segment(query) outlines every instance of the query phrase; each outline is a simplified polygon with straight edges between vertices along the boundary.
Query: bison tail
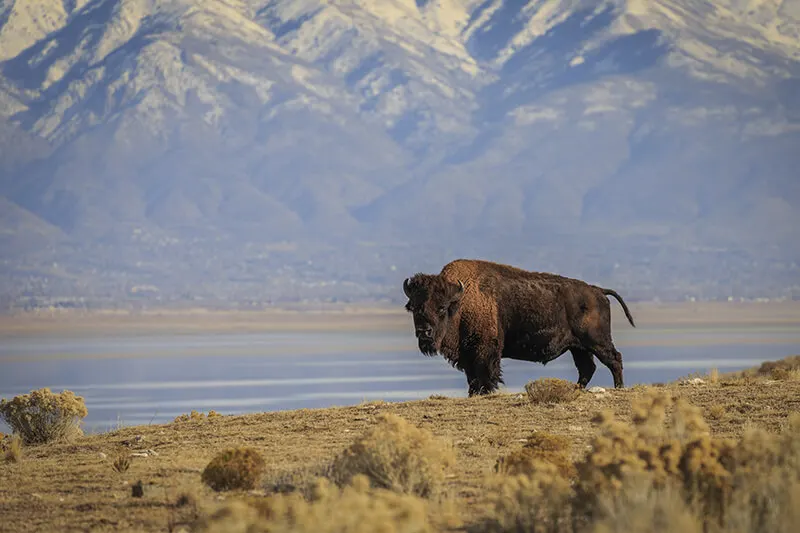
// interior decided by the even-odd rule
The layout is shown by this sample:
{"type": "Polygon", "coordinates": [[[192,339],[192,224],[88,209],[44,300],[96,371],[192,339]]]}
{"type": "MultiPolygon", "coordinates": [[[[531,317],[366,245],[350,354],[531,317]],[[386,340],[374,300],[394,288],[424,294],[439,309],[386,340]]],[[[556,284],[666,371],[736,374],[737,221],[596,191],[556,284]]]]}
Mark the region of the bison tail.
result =
{"type": "Polygon", "coordinates": [[[603,288],[602,291],[604,295],[608,295],[612,296],[619,302],[622,307],[625,314],[630,324],[635,327],[634,321],[630,312],[626,304],[620,295],[613,290],[603,288]]]}

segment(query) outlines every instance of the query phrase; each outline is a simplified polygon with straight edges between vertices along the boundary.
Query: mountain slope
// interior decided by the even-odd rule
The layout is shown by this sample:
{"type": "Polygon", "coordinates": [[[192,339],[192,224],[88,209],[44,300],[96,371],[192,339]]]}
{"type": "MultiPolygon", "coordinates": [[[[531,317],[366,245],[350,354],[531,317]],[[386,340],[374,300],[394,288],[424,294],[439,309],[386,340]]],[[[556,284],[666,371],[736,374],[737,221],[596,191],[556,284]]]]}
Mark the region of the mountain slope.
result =
{"type": "MultiPolygon", "coordinates": [[[[41,234],[45,226],[74,278],[83,279],[111,256],[127,280],[161,275],[164,292],[186,293],[172,284],[204,285],[201,266],[217,262],[213,283],[231,283],[214,294],[232,294],[237,280],[282,279],[289,267],[296,298],[310,290],[317,298],[347,280],[353,293],[394,294],[401,269],[434,269],[452,255],[484,255],[640,287],[661,285],[669,294],[705,294],[703,287],[718,284],[717,268],[729,269],[728,278],[760,284],[753,294],[787,295],[799,281],[795,227],[800,226],[797,146],[800,133],[800,11],[792,1],[727,0],[711,4],[697,0],[614,1],[564,0],[375,1],[261,0],[91,0],[65,3],[7,1],[0,4],[0,193],[9,211],[27,213],[0,220],[15,227],[14,234],[41,234]],[[661,245],[670,251],[641,271],[642,245],[650,258],[661,245]],[[722,255],[698,264],[695,249],[717,249],[722,255]],[[266,246],[293,241],[292,252],[264,252],[266,246]],[[175,278],[176,263],[187,271],[175,278]]],[[[25,247],[24,264],[51,260],[43,245],[25,247]]]]}

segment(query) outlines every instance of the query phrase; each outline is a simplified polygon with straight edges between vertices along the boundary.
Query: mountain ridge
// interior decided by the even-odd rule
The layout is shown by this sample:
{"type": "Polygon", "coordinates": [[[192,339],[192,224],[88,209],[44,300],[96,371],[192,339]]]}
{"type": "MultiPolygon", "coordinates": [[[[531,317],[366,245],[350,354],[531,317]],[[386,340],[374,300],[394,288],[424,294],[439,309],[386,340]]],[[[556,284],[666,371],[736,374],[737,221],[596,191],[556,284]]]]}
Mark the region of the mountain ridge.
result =
{"type": "MultiPolygon", "coordinates": [[[[104,263],[120,261],[121,281],[96,291],[124,294],[126,284],[146,278],[171,295],[183,294],[169,272],[189,256],[198,273],[195,285],[206,285],[192,248],[226,256],[214,280],[227,287],[232,271],[257,269],[253,250],[287,240],[297,243],[293,252],[273,253],[271,268],[290,268],[298,285],[351,280],[363,295],[395,295],[399,268],[431,269],[448,254],[517,257],[588,276],[616,276],[632,286],[663,287],[664,294],[704,297],[711,285],[721,298],[735,291],[790,298],[800,285],[800,252],[793,227],[800,227],[797,147],[800,130],[800,7],[788,1],[729,0],[713,4],[692,0],[590,2],[581,0],[298,1],[270,0],[24,2],[5,0],[0,6],[0,198],[14,215],[0,220],[5,232],[16,236],[2,253],[9,279],[0,293],[19,295],[19,273],[60,256],[62,292],[73,294],[91,284],[104,263]],[[672,250],[659,269],[642,273],[635,251],[644,245],[655,255],[659,245],[672,250]],[[720,258],[697,267],[692,249],[719,249],[749,258],[749,266],[720,258]],[[28,235],[44,235],[47,245],[19,247],[28,235]],[[728,286],[720,287],[712,262],[727,270],[728,286]],[[331,266],[316,271],[321,256],[331,266]]],[[[261,274],[272,288],[282,276],[272,269],[261,274]]]]}

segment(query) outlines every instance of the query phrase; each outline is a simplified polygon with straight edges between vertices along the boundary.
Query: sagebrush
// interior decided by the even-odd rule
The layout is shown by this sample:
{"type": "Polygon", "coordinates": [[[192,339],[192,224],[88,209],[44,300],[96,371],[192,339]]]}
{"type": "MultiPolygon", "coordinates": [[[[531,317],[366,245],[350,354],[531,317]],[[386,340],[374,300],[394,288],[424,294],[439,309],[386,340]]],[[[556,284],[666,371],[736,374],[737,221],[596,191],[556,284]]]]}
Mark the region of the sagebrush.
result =
{"type": "Polygon", "coordinates": [[[227,503],[195,524],[192,530],[201,533],[239,531],[281,533],[372,533],[378,531],[382,533],[431,533],[435,530],[428,516],[426,502],[418,497],[387,490],[372,488],[370,480],[366,476],[357,475],[350,479],[352,483],[340,488],[324,479],[317,480],[309,500],[298,494],[277,494],[266,497],[249,497],[227,503]]]}
{"type": "Polygon", "coordinates": [[[337,457],[333,462],[330,473],[332,479],[340,486],[348,485],[356,475],[366,475],[374,487],[429,497],[439,492],[444,480],[447,468],[455,463],[455,453],[451,443],[411,424],[401,417],[390,414],[382,414],[377,417],[377,423],[337,457]]]}
{"type": "Polygon", "coordinates": [[[563,477],[570,477],[574,475],[575,469],[569,455],[570,441],[566,437],[542,432],[537,432],[528,437],[523,447],[499,458],[495,466],[495,471],[511,476],[521,474],[528,476],[534,476],[543,463],[554,466],[563,477]]]}
{"type": "Polygon", "coordinates": [[[25,445],[41,444],[58,441],[68,441],[81,435],[80,421],[87,416],[88,412],[83,398],[75,395],[72,391],[65,390],[58,394],[51,392],[49,388],[42,388],[29,393],[17,396],[9,400],[4,399],[0,400],[0,416],[22,440],[25,445]]]}
{"type": "Polygon", "coordinates": [[[699,408],[657,391],[653,391],[633,405],[632,423],[622,423],[609,413],[600,413],[596,418],[599,429],[586,456],[575,464],[572,472],[559,467],[563,456],[543,454],[520,462],[524,467],[497,468],[498,476],[493,479],[493,511],[476,530],[503,532],[539,531],[572,533],[624,531],[630,533],[652,531],[690,533],[792,532],[800,519],[800,414],[792,414],[780,435],[749,427],[738,441],[713,438],[699,408]]]}
{"type": "Polygon", "coordinates": [[[534,404],[552,404],[557,403],[570,402],[578,398],[581,393],[580,388],[574,383],[562,379],[554,378],[541,378],[534,381],[528,382],[525,386],[525,391],[530,402],[534,404]]]}
{"type": "Polygon", "coordinates": [[[201,480],[215,491],[223,491],[243,489],[247,490],[255,488],[264,472],[266,465],[265,460],[258,451],[252,448],[241,447],[226,449],[220,452],[210,461],[201,474],[201,480]]]}

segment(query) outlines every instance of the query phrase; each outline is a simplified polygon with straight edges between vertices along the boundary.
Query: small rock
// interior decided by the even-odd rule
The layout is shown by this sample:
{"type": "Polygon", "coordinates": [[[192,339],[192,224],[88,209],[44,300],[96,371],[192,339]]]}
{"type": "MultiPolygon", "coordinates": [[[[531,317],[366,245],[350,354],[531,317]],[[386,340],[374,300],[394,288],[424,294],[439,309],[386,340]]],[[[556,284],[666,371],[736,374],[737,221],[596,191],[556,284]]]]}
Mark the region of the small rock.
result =
{"type": "Polygon", "coordinates": [[[583,430],[582,426],[572,425],[567,428],[571,431],[579,432],[583,431],[583,430]]]}
{"type": "Polygon", "coordinates": [[[597,386],[594,386],[589,388],[586,391],[594,394],[603,394],[607,392],[605,388],[597,386]]]}
{"type": "Polygon", "coordinates": [[[42,496],[40,494],[36,493],[32,493],[31,496],[32,497],[39,499],[42,499],[42,496]]]}
{"type": "Polygon", "coordinates": [[[685,381],[684,382],[684,383],[692,385],[700,385],[705,383],[705,380],[704,380],[700,378],[693,378],[685,381]]]}
{"type": "Polygon", "coordinates": [[[99,455],[100,459],[106,459],[107,457],[107,455],[105,453],[101,452],[99,452],[99,455]]]}

